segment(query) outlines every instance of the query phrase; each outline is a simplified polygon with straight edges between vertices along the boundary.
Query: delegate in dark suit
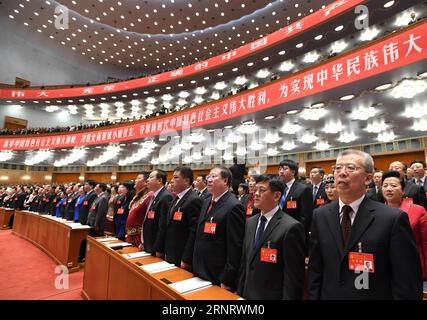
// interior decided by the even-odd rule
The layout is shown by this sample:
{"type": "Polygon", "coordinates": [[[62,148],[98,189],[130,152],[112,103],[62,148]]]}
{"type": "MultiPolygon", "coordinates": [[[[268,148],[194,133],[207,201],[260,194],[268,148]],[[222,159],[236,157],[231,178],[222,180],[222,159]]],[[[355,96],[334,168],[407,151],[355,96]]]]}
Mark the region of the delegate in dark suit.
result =
{"type": "Polygon", "coordinates": [[[199,196],[202,200],[202,202],[207,198],[211,196],[211,195],[206,187],[202,192],[198,194],[199,196]]]}
{"type": "Polygon", "coordinates": [[[288,214],[295,219],[301,222],[305,229],[306,234],[307,236],[310,229],[311,220],[313,211],[313,199],[312,192],[310,186],[295,181],[292,185],[287,195],[285,204],[282,209],[282,211],[288,214]],[[296,201],[296,208],[292,208],[292,206],[288,205],[292,201],[296,201]]]}
{"type": "Polygon", "coordinates": [[[338,202],[333,202],[315,210],[313,217],[311,237],[311,251],[309,263],[309,299],[422,299],[422,281],[420,260],[407,214],[402,211],[369,199],[365,196],[361,203],[352,226],[346,246],[343,249],[343,239],[340,225],[339,206],[338,202]],[[369,273],[368,289],[356,289],[357,276],[362,276],[349,269],[349,252],[358,252],[358,242],[363,246],[363,253],[371,253],[374,257],[374,273],[369,273]]]}
{"type": "Polygon", "coordinates": [[[87,219],[88,221],[88,216],[90,208],[91,208],[93,203],[97,197],[97,196],[94,190],[92,190],[88,193],[87,193],[86,197],[80,209],[79,220],[79,222],[83,225],[84,225],[88,224],[87,219]]]}
{"type": "Polygon", "coordinates": [[[168,212],[166,219],[161,219],[159,229],[159,248],[161,253],[165,253],[165,260],[178,266],[180,266],[181,260],[187,264],[191,266],[194,247],[194,239],[201,207],[202,205],[202,201],[199,196],[190,190],[188,190],[185,194],[168,212]],[[179,212],[183,214],[175,214],[175,212],[179,212]]]}
{"type": "Polygon", "coordinates": [[[76,192],[73,194],[68,198],[66,207],[65,212],[65,219],[70,221],[73,220],[74,220],[74,212],[76,203],[79,196],[78,192],[76,192]]]}
{"type": "Polygon", "coordinates": [[[236,288],[236,280],[239,269],[243,243],[245,223],[245,212],[243,206],[231,192],[227,191],[212,208],[207,214],[211,199],[205,199],[202,207],[197,229],[194,248],[193,263],[193,272],[195,275],[212,282],[216,285],[224,284],[232,288],[236,288]],[[205,223],[211,221],[216,224],[216,229],[215,234],[205,233],[205,223]]]}
{"type": "Polygon", "coordinates": [[[383,196],[381,188],[376,189],[378,188],[372,187],[374,188],[370,188],[366,193],[366,196],[370,199],[379,202],[384,203],[385,201],[384,197],[383,196]]]}
{"type": "Polygon", "coordinates": [[[287,299],[296,300],[302,298],[304,281],[305,261],[305,235],[303,225],[290,216],[278,209],[267,226],[262,237],[261,243],[254,249],[253,244],[260,214],[250,217],[247,221],[243,248],[241,281],[238,292],[244,299],[254,299],[259,300],[263,299],[274,300],[287,299]],[[271,248],[277,250],[277,263],[262,262],[260,256],[261,248],[267,248],[269,243],[271,248]]]}
{"type": "MultiPolygon", "coordinates": [[[[325,189],[325,183],[322,182],[318,188],[315,196],[313,202],[313,210],[327,203],[328,198],[327,197],[325,189]]],[[[313,184],[310,185],[311,191],[312,195],[314,186],[313,184]]]]}
{"type": "Polygon", "coordinates": [[[420,186],[416,184],[414,180],[410,180],[406,183],[404,191],[403,198],[403,199],[408,198],[412,199],[412,203],[422,206],[427,210],[427,199],[425,190],[423,186],[420,186]]]}
{"type": "Polygon", "coordinates": [[[144,251],[151,253],[160,252],[162,248],[160,239],[159,228],[160,219],[166,219],[173,197],[171,193],[167,191],[165,187],[163,187],[154,199],[147,211],[146,217],[143,226],[144,251]],[[150,211],[154,212],[154,216],[149,214],[150,211]]]}
{"type": "Polygon", "coordinates": [[[105,224],[106,222],[106,217],[108,210],[108,198],[105,192],[101,193],[94,201],[91,207],[88,215],[87,224],[95,229],[91,229],[91,235],[97,237],[95,236],[100,236],[104,235],[105,224]]]}

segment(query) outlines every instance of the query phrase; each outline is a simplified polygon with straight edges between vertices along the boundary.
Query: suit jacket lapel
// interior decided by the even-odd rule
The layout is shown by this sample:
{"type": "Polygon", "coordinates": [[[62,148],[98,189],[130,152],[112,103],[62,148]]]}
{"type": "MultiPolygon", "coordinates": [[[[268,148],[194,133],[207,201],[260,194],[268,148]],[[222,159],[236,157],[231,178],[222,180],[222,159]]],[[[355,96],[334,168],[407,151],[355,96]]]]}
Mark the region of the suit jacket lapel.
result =
{"type": "Polygon", "coordinates": [[[294,198],[293,194],[295,190],[297,187],[297,183],[295,180],[287,194],[286,201],[287,203],[290,199],[290,196],[292,196],[294,201],[294,198]]]}
{"type": "MultiPolygon", "coordinates": [[[[256,254],[260,249],[262,245],[265,241],[269,237],[273,230],[277,227],[281,220],[282,216],[282,212],[278,209],[268,224],[266,229],[264,231],[260,244],[255,248],[252,251],[250,259],[250,263],[255,258],[256,254]]],[[[255,237],[256,228],[258,223],[258,220],[256,220],[255,230],[254,235],[252,239],[256,238],[255,237]]]]}
{"type": "MultiPolygon", "coordinates": [[[[172,207],[170,209],[168,217],[168,224],[172,220],[174,212],[177,210],[175,209],[179,209],[189,196],[192,191],[190,190],[189,189],[179,201],[172,207]]],[[[178,197],[177,195],[176,197],[178,197]]]]}
{"type": "MultiPolygon", "coordinates": [[[[210,218],[210,217],[214,216],[215,212],[217,212],[227,201],[230,194],[230,191],[226,191],[228,192],[224,194],[210,211],[209,214],[207,211],[206,216],[206,218],[210,218]]],[[[209,209],[209,206],[208,207],[209,209]]]]}
{"type": "Polygon", "coordinates": [[[338,249],[341,254],[343,250],[343,239],[341,229],[339,213],[339,207],[338,200],[331,205],[331,206],[327,215],[326,214],[326,219],[329,226],[331,232],[333,236],[338,249]]]}
{"type": "Polygon", "coordinates": [[[352,226],[346,246],[344,251],[344,255],[353,247],[363,234],[367,228],[373,220],[375,216],[375,209],[369,209],[369,200],[366,196],[361,204],[359,208],[352,226]]]}

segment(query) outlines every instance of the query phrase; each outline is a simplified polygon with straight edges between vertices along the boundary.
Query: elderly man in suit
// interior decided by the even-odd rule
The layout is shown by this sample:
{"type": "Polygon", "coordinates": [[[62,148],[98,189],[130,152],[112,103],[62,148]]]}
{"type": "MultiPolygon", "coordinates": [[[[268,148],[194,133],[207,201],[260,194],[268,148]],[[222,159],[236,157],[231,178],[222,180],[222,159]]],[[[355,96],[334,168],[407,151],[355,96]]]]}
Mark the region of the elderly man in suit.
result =
{"type": "Polygon", "coordinates": [[[257,178],[257,183],[254,189],[254,203],[256,208],[260,209],[261,213],[251,217],[247,220],[245,234],[241,267],[240,280],[238,293],[245,299],[266,299],[270,300],[289,299],[295,300],[302,299],[305,268],[305,236],[303,224],[281,211],[278,205],[284,188],[284,182],[276,175],[266,174],[257,178]]]}
{"type": "Polygon", "coordinates": [[[202,174],[201,174],[196,177],[195,184],[197,191],[198,196],[203,200],[211,196],[207,188],[207,182],[206,175],[202,174]]]}
{"type": "Polygon", "coordinates": [[[169,262],[188,270],[191,270],[193,254],[195,233],[202,203],[201,199],[197,194],[193,192],[191,187],[193,182],[193,172],[191,168],[187,167],[178,167],[174,170],[173,177],[173,190],[176,194],[167,215],[160,218],[159,235],[159,244],[157,256],[164,257],[169,262]]]}
{"type": "Polygon", "coordinates": [[[154,193],[147,208],[147,212],[144,219],[142,233],[141,237],[142,247],[144,251],[151,253],[155,256],[157,251],[159,257],[163,257],[161,253],[163,250],[160,239],[159,230],[160,219],[166,219],[173,197],[171,193],[166,190],[165,186],[167,179],[167,172],[157,169],[150,173],[147,182],[148,190],[154,193]]]}
{"type": "Polygon", "coordinates": [[[230,190],[232,176],[230,170],[224,167],[215,167],[210,172],[208,179],[208,188],[212,198],[207,198],[203,203],[196,233],[193,258],[193,274],[207,280],[228,290],[235,290],[237,286],[238,271],[240,266],[245,226],[245,212],[242,205],[230,190]]]}
{"type": "Polygon", "coordinates": [[[105,227],[106,220],[106,216],[108,211],[108,196],[106,192],[107,188],[106,184],[100,183],[96,185],[94,190],[97,196],[92,205],[89,211],[88,217],[87,221],[89,226],[94,227],[91,230],[91,236],[103,236],[105,227]]]}
{"type": "Polygon", "coordinates": [[[309,299],[382,299],[422,299],[422,283],[421,264],[410,223],[407,214],[399,209],[389,207],[365,196],[366,187],[371,181],[374,168],[373,158],[368,154],[357,150],[345,150],[338,155],[334,174],[339,200],[328,204],[315,210],[313,216],[311,236],[311,246],[309,264],[309,299]],[[369,262],[370,268],[366,269],[366,262],[369,262]]]}

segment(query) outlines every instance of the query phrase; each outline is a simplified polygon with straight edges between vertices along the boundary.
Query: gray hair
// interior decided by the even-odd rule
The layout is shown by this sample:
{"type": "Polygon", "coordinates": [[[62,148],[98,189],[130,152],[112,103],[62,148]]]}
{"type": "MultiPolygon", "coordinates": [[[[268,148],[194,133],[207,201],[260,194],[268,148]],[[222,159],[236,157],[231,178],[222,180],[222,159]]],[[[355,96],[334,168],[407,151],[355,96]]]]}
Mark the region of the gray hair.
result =
{"type": "Polygon", "coordinates": [[[374,161],[371,155],[365,152],[358,150],[352,149],[348,149],[343,151],[342,151],[338,154],[337,159],[347,155],[356,155],[361,156],[364,160],[364,167],[367,173],[372,173],[374,172],[374,161]]]}

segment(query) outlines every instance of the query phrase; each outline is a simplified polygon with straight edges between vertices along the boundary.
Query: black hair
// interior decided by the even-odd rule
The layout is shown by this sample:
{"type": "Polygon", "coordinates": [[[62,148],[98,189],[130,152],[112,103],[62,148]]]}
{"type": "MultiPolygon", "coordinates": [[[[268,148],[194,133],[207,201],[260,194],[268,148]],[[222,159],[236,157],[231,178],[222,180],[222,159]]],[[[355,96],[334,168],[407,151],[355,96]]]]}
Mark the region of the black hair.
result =
{"type": "Polygon", "coordinates": [[[319,173],[323,175],[325,174],[325,170],[321,167],[319,166],[315,166],[311,168],[311,170],[316,169],[318,169],[319,173]]]}
{"type": "Polygon", "coordinates": [[[99,183],[98,185],[100,186],[98,187],[103,191],[101,192],[105,192],[107,189],[107,185],[104,183],[99,183]]]}
{"type": "Polygon", "coordinates": [[[231,171],[227,168],[223,166],[216,166],[211,170],[215,169],[219,169],[221,178],[227,180],[227,185],[230,187],[232,179],[232,175],[231,171]]]}
{"type": "Polygon", "coordinates": [[[179,173],[184,179],[188,179],[190,186],[193,182],[194,178],[193,171],[190,167],[184,166],[180,167],[178,167],[174,169],[174,172],[179,172],[179,173]]]}
{"type": "Polygon", "coordinates": [[[412,166],[412,165],[417,163],[422,164],[423,168],[427,167],[425,166],[427,165],[423,162],[425,161],[419,160],[415,160],[411,162],[410,166],[412,166]]]}
{"type": "Polygon", "coordinates": [[[294,171],[294,177],[297,177],[298,173],[298,168],[299,170],[298,164],[294,161],[290,159],[285,159],[281,161],[279,165],[281,167],[286,166],[290,168],[290,170],[294,171]]]}
{"type": "Polygon", "coordinates": [[[207,175],[205,174],[200,174],[196,177],[201,177],[204,183],[207,184],[207,177],[206,179],[207,175]]]}
{"type": "Polygon", "coordinates": [[[150,173],[151,172],[146,171],[142,171],[137,175],[143,175],[145,181],[148,180],[150,173]]]}
{"type": "Polygon", "coordinates": [[[156,179],[160,179],[162,180],[162,184],[165,185],[167,181],[167,173],[165,171],[158,169],[154,170],[156,173],[156,179]]]}
{"type": "Polygon", "coordinates": [[[257,183],[264,182],[268,182],[270,188],[272,192],[280,192],[282,197],[285,184],[281,178],[276,174],[263,174],[258,177],[257,182],[257,183]]]}
{"type": "Polygon", "coordinates": [[[246,194],[248,192],[249,188],[248,184],[246,183],[241,183],[240,182],[239,187],[242,187],[246,194]]]}
{"type": "Polygon", "coordinates": [[[97,184],[98,183],[94,180],[86,180],[86,182],[84,183],[89,184],[92,188],[96,188],[95,187],[97,184]]]}
{"type": "Polygon", "coordinates": [[[382,183],[384,183],[384,181],[386,178],[393,177],[398,178],[401,185],[403,191],[405,188],[405,182],[403,178],[401,177],[399,172],[397,171],[391,170],[383,173],[382,178],[382,183]]]}

